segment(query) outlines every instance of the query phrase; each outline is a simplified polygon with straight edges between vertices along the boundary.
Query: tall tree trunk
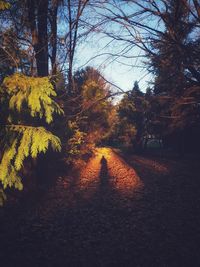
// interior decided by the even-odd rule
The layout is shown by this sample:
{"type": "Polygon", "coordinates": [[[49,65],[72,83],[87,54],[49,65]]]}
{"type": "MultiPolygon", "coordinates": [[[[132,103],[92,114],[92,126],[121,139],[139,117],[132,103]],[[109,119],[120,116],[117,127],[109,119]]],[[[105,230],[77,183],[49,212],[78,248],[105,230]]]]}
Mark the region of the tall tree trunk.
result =
{"type": "Polygon", "coordinates": [[[69,61],[68,66],[68,93],[70,96],[73,92],[74,94],[73,81],[73,26],[72,13],[71,0],[68,0],[68,11],[69,21],[68,19],[69,27],[69,41],[68,58],[69,61]]]}
{"type": "Polygon", "coordinates": [[[35,54],[37,69],[37,75],[41,77],[46,76],[48,76],[49,72],[48,71],[48,39],[47,26],[48,4],[48,0],[28,0],[27,3],[28,11],[29,25],[31,32],[32,38],[32,42],[35,54]]]}
{"type": "Polygon", "coordinates": [[[58,1],[55,1],[55,2],[52,8],[51,13],[51,40],[52,52],[51,59],[52,69],[52,73],[54,76],[57,72],[57,64],[56,60],[57,52],[57,21],[58,5],[58,1]]]}
{"type": "Polygon", "coordinates": [[[74,56],[77,43],[80,18],[85,8],[89,2],[89,0],[83,0],[85,1],[79,0],[77,2],[77,7],[75,11],[73,9],[74,3],[72,0],[68,0],[67,3],[68,14],[69,18],[68,17],[69,35],[68,54],[68,61],[69,59],[68,68],[68,93],[71,94],[75,93],[75,87],[73,75],[73,68],[74,56]]]}
{"type": "Polygon", "coordinates": [[[38,3],[38,50],[36,56],[37,64],[37,68],[38,76],[44,77],[42,76],[48,76],[49,73],[48,68],[48,40],[47,25],[48,5],[48,0],[39,0],[37,1],[38,3]]]}

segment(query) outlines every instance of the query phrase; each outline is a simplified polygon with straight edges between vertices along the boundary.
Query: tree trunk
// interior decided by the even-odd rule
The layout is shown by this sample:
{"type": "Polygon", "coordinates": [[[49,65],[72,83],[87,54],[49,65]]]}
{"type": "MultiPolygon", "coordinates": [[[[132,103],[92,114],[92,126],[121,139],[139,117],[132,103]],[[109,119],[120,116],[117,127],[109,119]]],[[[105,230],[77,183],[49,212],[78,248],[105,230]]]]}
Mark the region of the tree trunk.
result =
{"type": "Polygon", "coordinates": [[[27,4],[28,8],[29,27],[30,27],[32,38],[32,42],[35,54],[37,69],[37,74],[39,77],[48,76],[49,72],[48,71],[48,39],[47,26],[48,4],[48,0],[41,0],[43,1],[35,0],[28,0],[27,4]]]}
{"type": "Polygon", "coordinates": [[[58,1],[56,1],[52,8],[51,13],[51,21],[50,19],[51,25],[51,39],[52,53],[51,57],[52,73],[54,75],[56,75],[57,71],[57,64],[56,60],[57,52],[57,21],[58,5],[58,1]]]}
{"type": "Polygon", "coordinates": [[[48,71],[48,40],[47,25],[48,5],[48,0],[39,0],[38,3],[38,50],[36,56],[37,64],[37,68],[38,76],[44,77],[42,76],[48,76],[49,72],[48,71]]]}

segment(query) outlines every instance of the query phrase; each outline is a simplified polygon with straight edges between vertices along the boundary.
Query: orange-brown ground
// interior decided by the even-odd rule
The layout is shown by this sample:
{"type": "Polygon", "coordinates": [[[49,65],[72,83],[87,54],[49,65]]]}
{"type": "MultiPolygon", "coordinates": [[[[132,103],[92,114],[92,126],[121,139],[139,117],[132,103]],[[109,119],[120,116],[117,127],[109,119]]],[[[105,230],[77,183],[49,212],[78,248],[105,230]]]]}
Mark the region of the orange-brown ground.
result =
{"type": "Polygon", "coordinates": [[[44,267],[75,266],[137,266],[146,267],[200,266],[200,248],[199,244],[200,236],[200,168],[197,160],[183,160],[127,155],[109,148],[98,148],[94,155],[82,169],[79,176],[62,174],[56,180],[56,184],[44,192],[25,201],[22,200],[14,204],[8,202],[6,206],[0,210],[0,266],[4,267],[27,266],[44,267]]]}
{"type": "Polygon", "coordinates": [[[114,189],[125,196],[128,195],[133,195],[135,190],[139,189],[142,186],[142,182],[138,176],[135,170],[131,167],[120,157],[110,148],[100,148],[96,149],[94,157],[90,159],[85,168],[81,171],[79,179],[77,183],[77,189],[83,192],[87,198],[92,196],[89,195],[93,193],[100,187],[107,184],[107,189],[110,187],[114,189]],[[101,161],[104,156],[105,162],[104,167],[101,161]]]}

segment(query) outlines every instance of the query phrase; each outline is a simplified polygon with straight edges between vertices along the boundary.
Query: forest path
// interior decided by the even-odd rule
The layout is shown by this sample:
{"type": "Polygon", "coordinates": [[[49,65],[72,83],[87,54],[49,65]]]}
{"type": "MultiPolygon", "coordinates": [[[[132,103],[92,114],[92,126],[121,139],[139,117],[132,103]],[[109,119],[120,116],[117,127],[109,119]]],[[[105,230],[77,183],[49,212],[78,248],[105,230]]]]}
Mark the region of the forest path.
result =
{"type": "Polygon", "coordinates": [[[74,177],[65,175],[58,177],[56,184],[41,196],[33,201],[21,203],[14,208],[8,206],[0,210],[0,219],[1,223],[0,234],[1,238],[0,251],[1,266],[11,267],[20,266],[49,267],[70,266],[75,267],[100,266],[104,267],[115,266],[167,267],[200,266],[200,249],[199,245],[200,235],[199,227],[200,223],[200,184],[199,179],[200,169],[198,161],[183,161],[163,159],[132,155],[125,156],[110,148],[99,148],[83,169],[79,176],[74,177]]]}
{"type": "Polygon", "coordinates": [[[85,168],[81,171],[79,179],[77,182],[77,190],[83,193],[83,197],[90,198],[93,194],[99,190],[103,190],[103,193],[108,192],[111,190],[115,191],[122,195],[124,198],[131,197],[134,193],[139,191],[142,187],[142,182],[138,176],[135,170],[123,160],[120,156],[115,153],[113,149],[109,148],[97,148],[93,157],[90,159],[85,168]]]}

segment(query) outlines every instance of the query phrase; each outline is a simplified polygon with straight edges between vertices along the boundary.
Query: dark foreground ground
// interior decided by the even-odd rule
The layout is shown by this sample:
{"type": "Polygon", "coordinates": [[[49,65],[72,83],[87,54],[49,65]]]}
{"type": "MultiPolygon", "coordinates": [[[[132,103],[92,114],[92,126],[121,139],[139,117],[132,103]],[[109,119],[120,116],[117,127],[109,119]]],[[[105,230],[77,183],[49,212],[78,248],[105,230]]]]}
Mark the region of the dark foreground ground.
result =
{"type": "Polygon", "coordinates": [[[110,149],[100,149],[94,158],[90,160],[81,173],[80,177],[59,176],[54,186],[36,196],[24,198],[24,200],[8,202],[0,211],[0,267],[13,267],[18,266],[22,267],[81,266],[105,266],[178,267],[200,267],[200,163],[196,160],[191,160],[164,159],[160,157],[130,156],[118,155],[110,149]]]}

